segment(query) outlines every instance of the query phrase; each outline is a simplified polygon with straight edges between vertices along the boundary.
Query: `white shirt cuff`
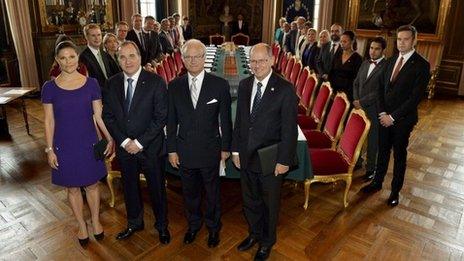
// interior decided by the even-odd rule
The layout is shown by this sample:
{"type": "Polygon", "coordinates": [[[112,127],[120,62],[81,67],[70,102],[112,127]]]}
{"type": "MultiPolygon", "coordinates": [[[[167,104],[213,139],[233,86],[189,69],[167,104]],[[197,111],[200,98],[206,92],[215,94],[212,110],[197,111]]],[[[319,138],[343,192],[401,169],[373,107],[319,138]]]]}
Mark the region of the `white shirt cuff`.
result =
{"type": "Polygon", "coordinates": [[[134,141],[137,146],[137,148],[138,146],[141,151],[143,148],[143,146],[139,143],[137,139],[134,140],[134,141]]]}
{"type": "Polygon", "coordinates": [[[123,148],[125,148],[125,147],[130,140],[130,138],[126,138],[121,144],[120,146],[123,148]]]}
{"type": "Polygon", "coordinates": [[[232,152],[232,155],[237,156],[239,155],[239,152],[232,152]]]}
{"type": "Polygon", "coordinates": [[[392,122],[396,121],[395,120],[391,115],[387,115],[391,118],[392,122]]]}
{"type": "Polygon", "coordinates": [[[386,115],[386,112],[383,112],[379,113],[379,117],[380,116],[386,115]]]}

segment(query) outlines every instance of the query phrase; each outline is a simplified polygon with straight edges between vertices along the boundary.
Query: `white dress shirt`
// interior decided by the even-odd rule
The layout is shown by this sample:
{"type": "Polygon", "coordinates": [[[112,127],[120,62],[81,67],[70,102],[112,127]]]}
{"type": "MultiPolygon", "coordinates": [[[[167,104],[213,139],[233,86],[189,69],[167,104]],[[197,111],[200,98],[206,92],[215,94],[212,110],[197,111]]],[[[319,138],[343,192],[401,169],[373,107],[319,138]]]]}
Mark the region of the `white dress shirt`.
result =
{"type": "Polygon", "coordinates": [[[401,53],[399,54],[397,59],[393,68],[392,74],[390,80],[392,80],[393,74],[393,73],[395,70],[395,69],[399,63],[400,60],[402,56],[403,58],[402,65],[400,69],[401,70],[402,68],[413,54],[415,51],[414,47],[412,50],[407,53],[403,55],[401,53]]]}
{"type": "Polygon", "coordinates": [[[368,70],[367,77],[369,77],[372,72],[377,65],[384,59],[384,56],[382,56],[382,57],[376,60],[375,59],[375,63],[370,63],[369,69],[368,70]]]}
{"type": "Polygon", "coordinates": [[[93,55],[94,55],[98,62],[99,57],[98,59],[98,54],[100,51],[100,49],[96,49],[93,47],[89,45],[86,46],[91,50],[91,51],[93,55]]]}
{"type": "MultiPolygon", "coordinates": [[[[130,76],[128,76],[125,72],[124,75],[124,93],[125,97],[126,97],[128,86],[128,84],[127,79],[131,78],[133,80],[132,84],[133,90],[133,94],[135,94],[136,87],[137,85],[138,79],[142,70],[142,69],[141,65],[140,67],[136,73],[134,75],[130,76]]],[[[121,144],[120,146],[124,148],[131,139],[130,138],[126,138],[121,144]]],[[[142,151],[143,147],[140,143],[139,143],[137,139],[134,140],[134,141],[138,148],[139,147],[142,151]]],[[[134,97],[133,95],[132,99],[134,97]]]]}
{"type": "Polygon", "coordinates": [[[262,81],[259,81],[255,76],[254,80],[252,90],[250,106],[250,114],[253,107],[253,103],[255,96],[257,92],[257,86],[258,82],[261,82],[262,86],[261,87],[261,98],[263,97],[269,80],[272,74],[272,70],[262,81]]]}
{"type": "MultiPolygon", "coordinates": [[[[191,75],[189,71],[188,74],[188,82],[189,90],[192,91],[191,89],[192,81],[193,83],[193,78],[196,78],[196,83],[195,81],[196,89],[196,97],[200,98],[199,97],[201,90],[202,84],[205,76],[205,72],[204,70],[196,76],[191,75]]],[[[198,107],[198,102],[197,105],[198,107]]]]}

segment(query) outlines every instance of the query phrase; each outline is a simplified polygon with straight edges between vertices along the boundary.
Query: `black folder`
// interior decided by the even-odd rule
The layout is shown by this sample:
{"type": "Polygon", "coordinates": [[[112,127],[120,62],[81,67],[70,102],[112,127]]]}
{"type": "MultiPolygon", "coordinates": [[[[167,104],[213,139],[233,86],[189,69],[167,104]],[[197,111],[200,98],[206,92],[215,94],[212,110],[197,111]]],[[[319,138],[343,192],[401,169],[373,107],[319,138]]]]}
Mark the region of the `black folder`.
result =
{"type": "MultiPolygon", "coordinates": [[[[263,175],[267,175],[274,174],[277,161],[278,147],[278,143],[259,149],[258,150],[258,154],[260,161],[261,168],[263,175]]],[[[293,160],[289,167],[293,167],[298,165],[298,157],[296,152],[293,160]]]]}

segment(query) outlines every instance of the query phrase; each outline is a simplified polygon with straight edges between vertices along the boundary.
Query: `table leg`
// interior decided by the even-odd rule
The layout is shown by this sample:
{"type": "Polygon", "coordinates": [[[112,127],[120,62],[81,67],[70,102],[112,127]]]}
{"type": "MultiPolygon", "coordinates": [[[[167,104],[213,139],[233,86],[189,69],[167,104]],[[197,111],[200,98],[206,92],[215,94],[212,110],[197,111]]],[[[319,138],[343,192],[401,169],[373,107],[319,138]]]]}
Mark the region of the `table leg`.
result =
{"type": "Polygon", "coordinates": [[[9,133],[9,131],[7,119],[6,106],[4,105],[0,105],[1,109],[0,120],[0,138],[3,139],[8,139],[11,137],[9,133]]]}
{"type": "Polygon", "coordinates": [[[30,135],[30,131],[28,122],[28,118],[26,108],[26,103],[24,98],[21,98],[21,102],[23,117],[24,119],[27,132],[28,135],[30,135]]]}

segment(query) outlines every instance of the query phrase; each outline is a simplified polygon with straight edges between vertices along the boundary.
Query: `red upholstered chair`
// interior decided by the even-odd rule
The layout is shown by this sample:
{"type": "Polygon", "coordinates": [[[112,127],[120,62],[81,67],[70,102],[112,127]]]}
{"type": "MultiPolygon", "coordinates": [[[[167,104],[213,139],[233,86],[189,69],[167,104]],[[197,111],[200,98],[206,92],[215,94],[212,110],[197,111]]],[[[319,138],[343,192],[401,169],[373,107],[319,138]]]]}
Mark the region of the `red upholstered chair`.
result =
{"type": "Polygon", "coordinates": [[[289,77],[289,81],[295,85],[296,85],[297,80],[299,75],[300,75],[302,68],[303,67],[301,61],[297,61],[299,62],[295,62],[295,64],[294,64],[291,72],[289,77]]]}
{"type": "Polygon", "coordinates": [[[274,62],[273,67],[276,68],[278,64],[280,56],[281,51],[281,47],[277,44],[273,43],[272,47],[272,51],[274,59],[274,62]]]}
{"type": "Polygon", "coordinates": [[[279,74],[280,72],[282,75],[285,70],[286,66],[288,62],[288,54],[284,52],[281,52],[281,53],[277,70],[279,74]]]}
{"type": "Polygon", "coordinates": [[[210,35],[209,37],[210,45],[220,45],[224,43],[225,41],[225,36],[223,35],[221,35],[217,33],[213,35],[210,35]]]}
{"type": "Polygon", "coordinates": [[[324,82],[321,86],[316,98],[314,105],[309,116],[303,115],[298,115],[297,121],[298,120],[299,127],[303,130],[316,129],[320,129],[323,121],[325,117],[329,101],[333,91],[328,82],[324,82]]]}
{"type": "Polygon", "coordinates": [[[243,45],[248,46],[250,41],[250,37],[249,36],[242,33],[239,33],[231,36],[231,41],[236,45],[243,45]]]}
{"type": "Polygon", "coordinates": [[[350,103],[345,93],[338,93],[335,97],[327,117],[327,119],[322,132],[318,130],[303,130],[303,133],[307,139],[309,148],[330,148],[335,149],[338,140],[341,134],[343,128],[343,124],[348,113],[350,103]]]}
{"type": "Polygon", "coordinates": [[[292,55],[289,59],[284,72],[283,74],[285,78],[289,81],[290,81],[290,75],[292,71],[294,65],[296,61],[296,60],[292,55]]]}
{"type": "Polygon", "coordinates": [[[177,76],[177,71],[176,64],[174,58],[174,56],[172,55],[167,55],[167,58],[168,64],[171,70],[171,80],[177,76]]]}
{"type": "Polygon", "coordinates": [[[159,63],[156,67],[156,73],[164,79],[166,83],[168,83],[168,79],[167,78],[166,72],[162,63],[159,63]]]}
{"type": "Polygon", "coordinates": [[[315,94],[316,94],[315,90],[317,85],[317,78],[314,74],[310,74],[309,73],[308,78],[305,82],[302,92],[300,101],[298,109],[299,117],[301,117],[305,116],[309,117],[313,102],[315,94]]]}
{"type": "Polygon", "coordinates": [[[310,73],[309,71],[309,67],[305,67],[300,74],[297,80],[295,87],[297,96],[301,99],[302,94],[306,81],[308,78],[310,73]]]}
{"type": "Polygon", "coordinates": [[[310,155],[314,177],[305,181],[305,202],[304,207],[306,210],[308,206],[310,185],[316,182],[331,183],[340,180],[344,180],[346,184],[343,201],[344,207],[348,207],[347,197],[349,189],[351,185],[353,171],[361,151],[364,142],[370,128],[370,122],[363,111],[354,109],[351,113],[336,150],[330,149],[310,149],[310,155]]]}
{"type": "Polygon", "coordinates": [[[168,83],[174,78],[172,77],[173,73],[172,72],[168,61],[167,58],[163,60],[162,63],[163,66],[166,74],[167,83],[168,83]]]}

